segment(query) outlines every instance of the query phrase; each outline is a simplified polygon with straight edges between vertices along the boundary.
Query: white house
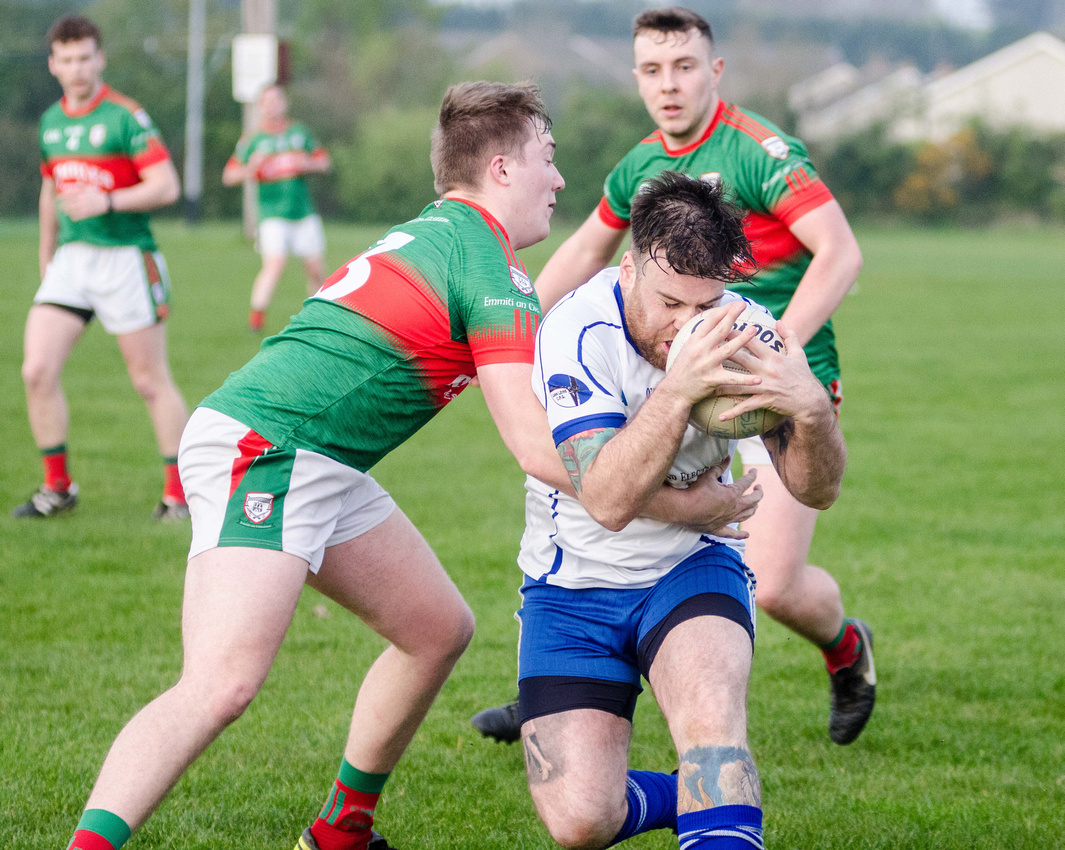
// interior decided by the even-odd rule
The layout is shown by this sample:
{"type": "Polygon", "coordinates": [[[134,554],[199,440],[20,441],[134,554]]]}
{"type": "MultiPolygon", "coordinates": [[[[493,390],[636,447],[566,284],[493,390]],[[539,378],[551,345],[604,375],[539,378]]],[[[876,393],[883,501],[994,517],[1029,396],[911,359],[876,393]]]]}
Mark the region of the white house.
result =
{"type": "MultiPolygon", "coordinates": [[[[953,72],[937,78],[926,78],[914,68],[901,68],[874,83],[826,104],[800,111],[799,136],[811,142],[827,142],[878,123],[887,124],[890,137],[903,142],[924,139],[943,141],[975,117],[998,130],[1021,125],[1039,134],[1065,133],[1065,41],[1040,31],[953,72]]],[[[795,86],[800,102],[804,83],[795,86]]]]}
{"type": "Polygon", "coordinates": [[[918,139],[945,140],[974,116],[998,130],[1021,125],[1042,134],[1065,132],[1065,42],[1045,32],[1037,32],[952,73],[928,83],[922,91],[923,106],[916,116],[900,119],[893,128],[893,135],[902,140],[918,139]]]}

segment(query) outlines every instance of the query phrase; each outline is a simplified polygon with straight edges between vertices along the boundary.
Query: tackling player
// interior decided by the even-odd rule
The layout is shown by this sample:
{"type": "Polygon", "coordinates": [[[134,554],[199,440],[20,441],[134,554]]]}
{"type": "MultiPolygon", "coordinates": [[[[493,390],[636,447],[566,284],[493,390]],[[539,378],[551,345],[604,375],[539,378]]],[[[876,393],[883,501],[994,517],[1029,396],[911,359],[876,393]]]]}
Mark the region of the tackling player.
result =
{"type": "Polygon", "coordinates": [[[106,62],[99,29],[87,18],[74,15],[61,18],[49,29],[49,70],[62,87],[63,97],[43,115],[40,127],[42,187],[39,206],[41,283],[25,324],[23,373],[30,426],[44,465],[44,484],[30,499],[13,510],[14,518],[50,517],[74,508],[79,492],[67,469],[68,406],[61,386],[61,375],[70,353],[94,315],[116,340],[134,386],[147,405],[165,471],[163,497],[152,516],[165,522],[189,517],[177,466],[178,445],[189,414],[169,370],[165,327],[170,287],[166,266],[149,229],[147,212],[177,200],[180,182],[168,152],[149,116],[139,105],[107,86],[101,78],[106,62]]]}
{"type": "Polygon", "coordinates": [[[332,167],[329,155],[303,123],[289,121],[287,96],[281,86],[273,85],[264,89],[258,99],[260,125],[258,131],[248,138],[241,139],[223,171],[222,180],[225,186],[236,186],[251,178],[258,182],[258,224],[257,243],[263,266],[253,282],[248,328],[256,332],[262,331],[266,312],[290,254],[300,257],[304,267],[308,295],[313,295],[323,283],[325,241],[321,218],[316,213],[305,178],[306,174],[327,172],[332,167]]]}
{"type": "Polygon", "coordinates": [[[366,470],[424,425],[477,376],[502,438],[530,474],[562,484],[566,478],[529,385],[539,304],[516,250],[547,237],[556,194],[565,185],[554,164],[550,121],[535,86],[467,82],[447,90],[432,141],[431,157],[439,199],[336,271],[282,333],[266,340],[258,354],[195,410],[181,443],[180,461],[192,511],[193,531],[183,606],[184,665],[178,683],[139,712],[115,739],[70,846],[83,850],[117,850],[144,821],[192,762],[250,703],[267,675],[306,583],[346,607],[390,643],[366,675],[359,690],[338,775],[319,816],[298,840],[299,850],[359,850],[386,845],[370,831],[378,796],[473,632],[473,615],[423,538],[366,470]]]}
{"type": "MultiPolygon", "coordinates": [[[[830,317],[857,278],[862,256],[841,208],[816,173],[801,141],[786,135],[760,117],[720,99],[717,91],[724,63],[714,52],[710,25],[689,9],[671,7],[644,11],[634,21],[635,74],[639,93],[658,129],[629,152],[607,178],[600,206],[549,260],[535,284],[545,306],[608,266],[627,233],[633,199],[647,180],[667,169],[725,186],[731,200],[746,213],[744,226],[759,270],[749,282],[736,283],[735,290],[761,303],[795,330],[811,368],[838,407],[842,399],[839,364],[830,317]]],[[[738,450],[745,469],[756,469],[765,494],[756,514],[743,525],[749,533],[746,560],[759,580],[758,605],[764,612],[821,648],[831,680],[830,738],[840,745],[856,739],[873,711],[875,692],[871,629],[862,621],[845,617],[839,586],[825,569],[806,563],[818,513],[793,498],[781,481],[760,439],[741,440],[738,450]]],[[[479,712],[472,721],[483,734],[507,741],[518,740],[517,706],[513,703],[479,712]]]]}
{"type": "Polygon", "coordinates": [[[700,434],[687,424],[692,404],[722,388],[745,397],[727,417],[766,406],[789,418],[760,438],[789,494],[812,510],[828,508],[838,495],[847,452],[830,399],[810,370],[794,332],[783,321],[776,327],[788,343],[786,356],[755,339],[754,326],[734,335],[733,322],[749,303],[725,287],[744,280],[750,252],[742,227],[743,212],[723,200],[721,187],[669,171],[643,185],[632,206],[632,245],[617,268],[606,269],[547,313],[537,338],[533,386],[547,413],[554,441],[571,477],[576,498],[531,477],[527,480],[526,527],[518,560],[523,572],[519,666],[519,700],[529,787],[540,816],[558,844],[573,848],[603,848],[650,829],[674,828],[682,848],[762,847],[761,786],[747,743],[746,696],[754,643],[754,577],[744,564],[740,540],[639,518],[664,480],[683,484],[707,476],[729,479],[729,459],[737,443],[700,434]],[[647,679],[666,718],[679,756],[679,776],[627,770],[628,745],[641,676],[647,679]],[[672,340],[688,320],[705,309],[709,317],[693,332],[668,373],[663,372],[672,340]],[[742,375],[721,365],[730,358],[750,372],[742,375]]]}

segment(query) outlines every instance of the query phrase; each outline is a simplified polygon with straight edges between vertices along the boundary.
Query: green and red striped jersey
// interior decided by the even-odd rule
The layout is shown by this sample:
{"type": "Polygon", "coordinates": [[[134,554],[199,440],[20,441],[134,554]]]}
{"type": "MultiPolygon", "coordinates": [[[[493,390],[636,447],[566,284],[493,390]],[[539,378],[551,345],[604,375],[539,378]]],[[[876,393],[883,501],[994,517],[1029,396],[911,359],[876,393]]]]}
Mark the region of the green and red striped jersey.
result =
{"type": "Polygon", "coordinates": [[[425,208],[418,218],[391,229],[375,245],[337,270],[281,333],[265,341],[259,353],[202,403],[248,425],[274,445],[311,450],[365,471],[422,427],[469,383],[482,365],[501,363],[532,363],[535,336],[540,316],[539,302],[523,264],[513,251],[503,227],[485,210],[465,200],[439,200],[425,208]]]}
{"type": "Polygon", "coordinates": [[[291,122],[276,132],[259,131],[249,137],[240,140],[230,162],[246,165],[254,154],[260,154],[264,157],[256,172],[258,187],[258,219],[273,218],[299,220],[316,212],[304,176],[303,164],[306,157],[323,158],[327,153],[304,124],[291,122]]]}
{"type": "MultiPolygon", "coordinates": [[[[655,131],[632,149],[608,175],[598,210],[600,219],[611,228],[622,229],[628,227],[632,200],[644,183],[667,169],[705,180],[722,183],[730,200],[746,212],[744,230],[751,243],[758,270],[750,284],[729,284],[731,289],[765,306],[778,318],[782,315],[810,263],[813,254],[791,233],[789,226],[810,211],[833,199],[831,193],[817,175],[803,142],[786,134],[762,117],[721,100],[709,126],[699,139],[679,149],[669,149],[661,130],[655,131]]],[[[804,347],[812,370],[825,385],[839,377],[839,363],[830,319],[804,347]]]]}
{"type": "MultiPolygon", "coordinates": [[[[170,155],[150,117],[136,102],[115,91],[105,84],[95,98],[82,110],[71,110],[64,97],[45,112],[40,122],[41,175],[54,181],[59,196],[79,186],[92,186],[107,192],[138,184],[143,168],[169,160],[170,155]]],[[[155,243],[150,230],[148,214],[144,212],[113,212],[74,222],[58,208],[57,213],[59,224],[59,245],[74,241],[103,246],[137,246],[144,250],[155,250],[155,243]]]]}

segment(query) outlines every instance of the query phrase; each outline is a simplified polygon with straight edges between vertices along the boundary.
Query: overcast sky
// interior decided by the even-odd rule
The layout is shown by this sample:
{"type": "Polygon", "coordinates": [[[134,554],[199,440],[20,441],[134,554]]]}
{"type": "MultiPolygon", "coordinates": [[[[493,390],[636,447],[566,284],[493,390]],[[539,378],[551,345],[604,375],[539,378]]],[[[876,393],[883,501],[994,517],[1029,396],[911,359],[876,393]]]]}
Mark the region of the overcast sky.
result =
{"type": "MultiPolygon", "coordinates": [[[[985,0],[931,0],[933,7],[949,22],[961,26],[985,29],[990,27],[991,19],[986,7],[985,0]]],[[[515,0],[431,0],[440,4],[456,2],[463,5],[480,6],[488,6],[509,5],[515,0]]],[[[890,6],[891,0],[884,0],[885,4],[890,6]]],[[[664,5],[668,0],[663,0],[664,5]]]]}

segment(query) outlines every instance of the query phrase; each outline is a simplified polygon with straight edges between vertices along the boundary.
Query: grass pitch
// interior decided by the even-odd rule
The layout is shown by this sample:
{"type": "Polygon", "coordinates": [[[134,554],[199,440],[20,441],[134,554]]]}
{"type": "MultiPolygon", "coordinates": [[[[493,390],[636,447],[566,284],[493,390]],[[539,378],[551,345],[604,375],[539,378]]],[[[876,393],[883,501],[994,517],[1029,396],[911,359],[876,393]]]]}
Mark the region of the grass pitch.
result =
{"type": "MultiPolygon", "coordinates": [[[[827,740],[827,681],[814,649],[762,616],[750,700],[750,739],[764,787],[767,844],[779,848],[1045,848],[1062,846],[1065,827],[1065,575],[1060,552],[1064,538],[1065,364],[1065,236],[1050,230],[959,233],[869,229],[859,234],[867,262],[858,289],[836,313],[846,394],[843,422],[851,453],[843,497],[820,521],[812,557],[842,584],[847,609],[875,627],[880,698],[873,719],[857,743],[841,749],[827,740]]],[[[6,513],[36,487],[41,473],[26,421],[19,373],[22,323],[37,282],[35,224],[0,222],[0,303],[6,332],[0,335],[0,548],[0,844],[6,847],[64,848],[108,746],[128,717],[176,679],[180,669],[179,616],[187,528],[154,525],[147,519],[161,489],[161,469],[143,405],[130,386],[112,339],[93,326],[75,352],[64,381],[71,406],[70,455],[83,500],[75,514],[49,522],[14,522],[6,513]]],[[[478,633],[388,786],[378,813],[378,826],[399,848],[550,848],[525,790],[520,750],[483,741],[467,723],[475,710],[513,697],[519,574],[514,560],[523,523],[522,475],[499,441],[476,390],[468,392],[374,471],[438,552],[478,616],[478,633]]],[[[337,770],[354,690],[383,644],[354,618],[308,590],[262,695],[190,771],[129,848],[285,848],[314,817],[337,770]]],[[[245,331],[247,296],[258,261],[234,224],[157,228],[177,292],[170,329],[172,366],[192,406],[253,354],[259,342],[245,331]]],[[[650,692],[637,709],[632,764],[669,772],[676,759],[650,692]]],[[[329,230],[330,261],[335,267],[372,243],[381,229],[336,227],[329,230]]],[[[299,307],[303,280],[290,268],[267,323],[272,333],[299,307]]],[[[628,842],[632,848],[675,848],[673,836],[657,833],[628,842]]],[[[525,256],[534,273],[561,236],[525,256]]]]}

